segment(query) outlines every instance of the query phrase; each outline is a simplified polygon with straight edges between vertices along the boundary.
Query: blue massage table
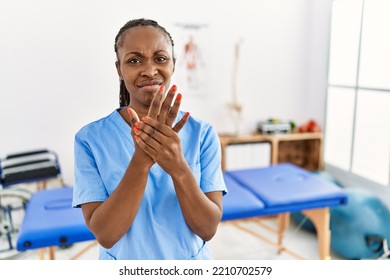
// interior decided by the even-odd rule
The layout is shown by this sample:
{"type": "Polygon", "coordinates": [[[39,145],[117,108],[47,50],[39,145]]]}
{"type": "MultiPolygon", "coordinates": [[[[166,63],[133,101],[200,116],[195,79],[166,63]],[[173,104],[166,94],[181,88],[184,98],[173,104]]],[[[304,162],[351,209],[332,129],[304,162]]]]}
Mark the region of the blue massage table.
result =
{"type": "Polygon", "coordinates": [[[55,259],[55,255],[54,251],[55,247],[68,246],[78,242],[93,240],[95,239],[94,235],[90,232],[85,223],[81,208],[72,208],[73,187],[64,186],[60,188],[41,190],[34,193],[28,203],[24,217],[17,238],[17,250],[21,252],[28,250],[36,249],[40,249],[40,258],[44,259],[44,249],[49,247],[49,259],[55,259]]]}
{"type": "MultiPolygon", "coordinates": [[[[316,228],[319,247],[319,254],[321,259],[330,259],[329,207],[336,206],[347,203],[347,195],[339,187],[317,175],[291,164],[279,164],[269,167],[230,171],[224,171],[224,177],[229,193],[223,197],[223,222],[232,222],[241,229],[246,230],[238,222],[266,216],[278,216],[278,240],[276,244],[280,253],[287,250],[282,244],[284,232],[288,226],[291,212],[300,211],[311,220],[316,228]]],[[[80,208],[71,208],[73,188],[66,186],[62,188],[41,190],[33,194],[27,206],[26,211],[17,239],[17,251],[24,251],[34,249],[42,250],[49,248],[49,259],[54,259],[54,248],[58,246],[66,246],[78,242],[86,241],[95,239],[92,233],[87,228],[80,208]]],[[[42,260],[44,254],[40,253],[42,260]]]]}
{"type": "MultiPolygon", "coordinates": [[[[288,227],[290,219],[290,213],[299,211],[312,221],[316,229],[319,248],[319,255],[321,259],[330,259],[330,233],[329,226],[330,216],[329,207],[342,205],[347,203],[347,196],[345,192],[336,185],[313,173],[289,163],[282,163],[268,167],[237,170],[224,172],[224,177],[229,193],[223,197],[223,222],[232,222],[267,216],[276,216],[278,221],[278,240],[276,244],[279,253],[287,249],[283,247],[282,243],[284,232],[288,227]]],[[[238,223],[233,223],[241,229],[248,231],[238,223]]]]}

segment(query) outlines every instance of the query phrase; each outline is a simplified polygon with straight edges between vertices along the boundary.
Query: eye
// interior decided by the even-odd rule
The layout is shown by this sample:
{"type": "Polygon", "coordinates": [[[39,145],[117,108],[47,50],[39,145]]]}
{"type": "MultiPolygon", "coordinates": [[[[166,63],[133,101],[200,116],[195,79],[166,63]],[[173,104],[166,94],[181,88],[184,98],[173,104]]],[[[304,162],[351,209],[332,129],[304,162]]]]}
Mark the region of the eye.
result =
{"type": "Polygon", "coordinates": [[[168,60],[167,57],[163,56],[157,56],[155,60],[158,62],[164,62],[168,60]]]}
{"type": "Polygon", "coordinates": [[[140,63],[140,60],[136,58],[132,58],[126,61],[129,63],[132,64],[140,63]]]}

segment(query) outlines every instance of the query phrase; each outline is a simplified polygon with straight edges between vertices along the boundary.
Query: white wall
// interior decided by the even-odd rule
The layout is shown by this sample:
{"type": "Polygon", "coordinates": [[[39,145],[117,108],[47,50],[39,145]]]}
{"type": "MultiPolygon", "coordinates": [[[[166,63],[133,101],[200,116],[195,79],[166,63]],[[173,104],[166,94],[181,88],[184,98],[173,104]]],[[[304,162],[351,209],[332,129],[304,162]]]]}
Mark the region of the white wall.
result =
{"type": "Polygon", "coordinates": [[[17,0],[1,2],[0,18],[0,158],[6,154],[38,148],[48,148],[58,152],[65,180],[73,184],[73,138],[78,129],[87,123],[110,113],[118,104],[118,81],[114,64],[115,59],[113,47],[115,34],[127,20],[138,17],[152,18],[168,28],[176,22],[207,23],[212,30],[209,48],[209,60],[210,85],[202,97],[189,97],[183,92],[183,109],[213,124],[221,132],[233,132],[234,128],[225,105],[230,101],[232,93],[231,89],[234,45],[239,38],[244,37],[238,79],[238,92],[243,106],[242,131],[250,131],[255,129],[257,121],[271,117],[291,119],[299,124],[311,118],[317,119],[323,125],[324,115],[330,10],[331,0],[279,0],[273,1],[255,0],[202,0],[192,1],[172,0],[158,1],[146,0],[84,1],[17,0]]]}

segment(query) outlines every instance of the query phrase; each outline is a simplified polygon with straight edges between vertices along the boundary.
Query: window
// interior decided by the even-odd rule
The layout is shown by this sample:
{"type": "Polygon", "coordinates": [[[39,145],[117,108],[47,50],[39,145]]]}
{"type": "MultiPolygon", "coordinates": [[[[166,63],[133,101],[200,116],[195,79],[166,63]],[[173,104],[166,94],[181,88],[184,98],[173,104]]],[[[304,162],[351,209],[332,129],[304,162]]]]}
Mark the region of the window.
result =
{"type": "Polygon", "coordinates": [[[334,0],[333,2],[329,65],[328,87],[326,117],[324,159],[327,168],[342,174],[349,179],[365,180],[376,185],[389,187],[390,161],[390,38],[388,29],[390,25],[390,0],[334,0]]]}

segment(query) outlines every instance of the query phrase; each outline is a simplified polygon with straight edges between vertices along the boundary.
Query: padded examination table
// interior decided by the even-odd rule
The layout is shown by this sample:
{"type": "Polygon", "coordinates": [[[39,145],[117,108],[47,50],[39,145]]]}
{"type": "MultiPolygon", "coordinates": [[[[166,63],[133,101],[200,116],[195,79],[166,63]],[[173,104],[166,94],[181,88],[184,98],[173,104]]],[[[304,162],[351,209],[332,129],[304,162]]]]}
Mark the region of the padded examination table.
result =
{"type": "MultiPolygon", "coordinates": [[[[63,187],[63,188],[42,190],[34,193],[28,203],[25,215],[21,226],[19,232],[17,240],[17,251],[25,251],[31,249],[38,249],[50,247],[52,251],[54,246],[67,246],[77,242],[86,241],[95,239],[94,235],[90,232],[85,223],[81,208],[72,208],[73,187],[63,187]]],[[[51,258],[54,258],[54,252],[50,251],[51,258]]]]}
{"type": "Polygon", "coordinates": [[[279,228],[278,232],[279,236],[277,245],[280,253],[283,249],[281,244],[284,230],[287,228],[291,212],[300,211],[312,221],[316,228],[319,245],[320,256],[323,260],[330,258],[329,207],[336,206],[347,203],[347,196],[345,192],[336,185],[313,173],[289,163],[284,163],[263,168],[257,168],[229,171],[224,172],[225,182],[229,192],[223,199],[223,205],[224,211],[222,220],[227,221],[271,215],[278,215],[279,221],[279,228]]]}

